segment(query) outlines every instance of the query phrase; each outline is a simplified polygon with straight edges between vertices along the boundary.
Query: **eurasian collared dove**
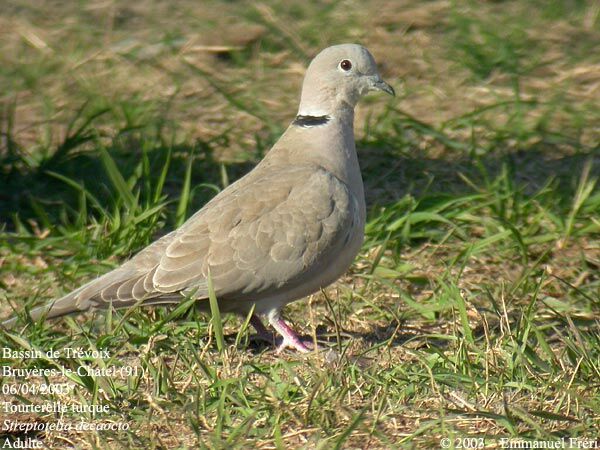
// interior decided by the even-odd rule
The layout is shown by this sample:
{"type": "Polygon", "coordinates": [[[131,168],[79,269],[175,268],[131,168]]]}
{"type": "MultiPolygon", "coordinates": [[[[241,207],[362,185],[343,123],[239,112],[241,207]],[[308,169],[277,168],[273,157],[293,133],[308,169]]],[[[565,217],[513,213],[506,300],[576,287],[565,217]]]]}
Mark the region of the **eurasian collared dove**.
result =
{"type": "MultiPolygon", "coordinates": [[[[138,303],[159,304],[179,302],[192,293],[201,308],[208,309],[208,276],[212,279],[220,311],[246,314],[254,308],[252,323],[260,334],[267,332],[258,315],[267,315],[270,324],[284,337],[280,349],[291,346],[302,352],[310,350],[280,316],[280,312],[286,304],[311,294],[333,282],[348,269],[363,242],[365,219],[365,203],[362,180],[356,153],[353,129],[354,108],[359,98],[370,91],[377,90],[394,95],[394,89],[381,79],[372,56],[366,48],[354,43],[328,47],[313,59],[305,75],[298,114],[285,132],[261,162],[249,173],[223,190],[179,228],[148,246],[121,266],[47,305],[33,309],[30,313],[32,319],[51,318],[96,308],[125,307],[138,303]]],[[[4,326],[14,325],[16,319],[9,319],[4,326]]]]}

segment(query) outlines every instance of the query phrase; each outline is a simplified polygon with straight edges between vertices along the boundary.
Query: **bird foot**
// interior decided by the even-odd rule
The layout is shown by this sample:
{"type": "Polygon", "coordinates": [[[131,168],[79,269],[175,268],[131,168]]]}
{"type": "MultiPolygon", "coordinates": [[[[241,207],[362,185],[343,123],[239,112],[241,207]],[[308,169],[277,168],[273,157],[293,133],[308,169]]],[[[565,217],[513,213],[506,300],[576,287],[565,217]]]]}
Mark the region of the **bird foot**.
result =
{"type": "Polygon", "coordinates": [[[278,316],[270,317],[270,322],[277,331],[281,334],[281,338],[276,338],[264,325],[258,315],[252,315],[250,322],[257,332],[252,339],[266,341],[276,346],[276,354],[279,354],[289,347],[295,349],[301,353],[308,353],[312,351],[324,351],[324,357],[327,363],[333,363],[339,361],[340,357],[339,353],[332,349],[324,348],[317,345],[311,340],[300,338],[282,318],[278,316]]]}
{"type": "Polygon", "coordinates": [[[293,348],[303,353],[309,352],[313,347],[314,343],[310,340],[301,338],[297,341],[286,340],[282,337],[275,336],[274,333],[264,333],[258,332],[251,336],[250,337],[250,341],[256,343],[267,343],[277,348],[275,353],[279,354],[287,348],[293,348]]]}
{"type": "Polygon", "coordinates": [[[314,350],[314,344],[311,340],[303,339],[297,335],[291,327],[278,315],[269,316],[269,322],[277,332],[281,335],[281,339],[275,339],[273,335],[263,324],[259,316],[254,314],[251,318],[250,322],[257,332],[253,339],[264,340],[277,346],[276,353],[279,354],[288,347],[293,348],[302,353],[307,353],[314,350]]]}
{"type": "Polygon", "coordinates": [[[277,354],[281,353],[285,348],[290,347],[295,349],[301,353],[307,353],[314,349],[314,344],[310,341],[304,340],[298,336],[290,326],[277,314],[269,316],[269,322],[279,333],[283,339],[277,350],[277,354]]]}
{"type": "Polygon", "coordinates": [[[295,349],[301,353],[307,353],[313,350],[314,344],[312,341],[302,339],[296,335],[294,339],[291,339],[284,337],[279,345],[277,346],[276,353],[279,354],[289,347],[295,349]]]}

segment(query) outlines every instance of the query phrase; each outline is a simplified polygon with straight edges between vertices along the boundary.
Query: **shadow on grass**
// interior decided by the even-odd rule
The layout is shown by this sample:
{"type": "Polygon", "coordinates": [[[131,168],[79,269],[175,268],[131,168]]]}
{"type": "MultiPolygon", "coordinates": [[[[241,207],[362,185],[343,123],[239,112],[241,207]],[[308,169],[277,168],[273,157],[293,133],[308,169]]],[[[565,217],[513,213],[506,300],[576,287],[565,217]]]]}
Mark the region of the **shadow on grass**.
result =
{"type": "MultiPolygon", "coordinates": [[[[78,150],[59,158],[52,158],[36,167],[28,168],[8,152],[0,148],[0,169],[3,180],[0,192],[0,226],[9,231],[14,231],[17,223],[27,223],[33,220],[48,228],[66,221],[79,219],[81,214],[96,215],[98,211],[83,209],[81,203],[81,191],[64,180],[68,179],[93,195],[100,205],[109,209],[119,202],[119,193],[116,189],[97,149],[85,144],[78,150]]],[[[192,191],[188,212],[201,208],[227,180],[234,181],[252,169],[254,164],[249,162],[223,164],[216,160],[210,143],[198,141],[190,145],[168,146],[164,144],[149,143],[148,137],[131,136],[114,141],[106,150],[118,168],[123,178],[132,188],[133,193],[139,192],[140,203],[150,203],[155,202],[153,189],[158,185],[165,164],[170,165],[160,195],[166,195],[169,201],[179,198],[189,162],[192,157],[191,183],[192,191]],[[148,173],[140,175],[141,170],[148,173]]],[[[167,209],[174,209],[170,204],[167,209]]]]}
{"type": "Polygon", "coordinates": [[[531,196],[550,182],[558,183],[555,192],[561,204],[571,201],[585,165],[591,158],[592,162],[590,174],[592,178],[600,176],[600,149],[584,149],[580,151],[565,153],[564,148],[551,144],[538,144],[517,150],[496,151],[483,156],[473,157],[457,151],[447,153],[442,157],[432,157],[425,152],[414,148],[396,152],[369,145],[358,149],[368,206],[372,207],[392,204],[407,195],[417,198],[427,194],[443,194],[460,196],[476,192],[476,187],[486,188],[506,170],[510,182],[523,196],[531,196]]]}

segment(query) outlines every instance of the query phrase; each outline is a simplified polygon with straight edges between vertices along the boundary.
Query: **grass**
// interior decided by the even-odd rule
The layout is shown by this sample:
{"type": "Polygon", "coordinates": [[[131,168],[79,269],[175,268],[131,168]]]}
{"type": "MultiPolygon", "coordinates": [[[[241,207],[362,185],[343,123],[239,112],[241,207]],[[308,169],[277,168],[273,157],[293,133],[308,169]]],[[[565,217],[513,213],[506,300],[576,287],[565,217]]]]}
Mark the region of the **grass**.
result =
{"type": "MultiPolygon", "coordinates": [[[[69,374],[30,379],[34,384],[69,381],[74,389],[61,394],[0,393],[0,401],[21,404],[44,401],[108,406],[109,413],[66,413],[61,420],[68,423],[120,424],[121,429],[23,434],[0,429],[0,439],[34,436],[52,448],[440,448],[441,438],[476,438],[480,448],[500,448],[502,438],[551,441],[562,437],[596,440],[600,422],[600,189],[599,70],[600,20],[597,2],[368,2],[351,11],[343,4],[267,2],[257,7],[223,2],[178,2],[177,7],[146,1],[135,7],[115,2],[63,4],[50,8],[25,0],[13,0],[0,14],[0,93],[0,173],[0,311],[4,317],[14,312],[24,319],[15,331],[0,331],[0,346],[18,350],[74,347],[109,350],[110,358],[1,359],[12,368],[76,370],[69,374]],[[26,312],[117,266],[130,255],[178,225],[226,185],[251,169],[292,119],[306,59],[328,44],[359,40],[373,51],[388,82],[405,90],[396,102],[370,96],[357,110],[356,135],[369,209],[365,245],[348,274],[328,289],[286,307],[286,315],[302,333],[325,341],[342,355],[281,353],[251,342],[248,321],[220,314],[214,300],[212,317],[200,314],[189,300],[173,308],[135,308],[26,324],[26,312]],[[124,368],[110,377],[76,373],[79,366],[124,368]]],[[[58,422],[54,414],[10,413],[9,417],[25,422],[58,422]]],[[[0,378],[0,389],[15,383],[8,377],[0,378]]]]}

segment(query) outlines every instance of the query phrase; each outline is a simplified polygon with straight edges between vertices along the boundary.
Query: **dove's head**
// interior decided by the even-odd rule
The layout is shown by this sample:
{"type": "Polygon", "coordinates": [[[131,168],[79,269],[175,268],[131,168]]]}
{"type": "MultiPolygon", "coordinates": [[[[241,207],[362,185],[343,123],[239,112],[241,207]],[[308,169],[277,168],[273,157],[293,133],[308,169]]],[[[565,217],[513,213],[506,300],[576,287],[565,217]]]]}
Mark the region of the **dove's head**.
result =
{"type": "Polygon", "coordinates": [[[299,111],[299,115],[316,116],[335,115],[336,110],[350,108],[354,108],[360,97],[371,91],[382,91],[395,96],[394,89],[381,78],[373,57],[365,47],[355,44],[344,44],[330,47],[323,50],[313,59],[308,68],[304,80],[299,111]]]}

